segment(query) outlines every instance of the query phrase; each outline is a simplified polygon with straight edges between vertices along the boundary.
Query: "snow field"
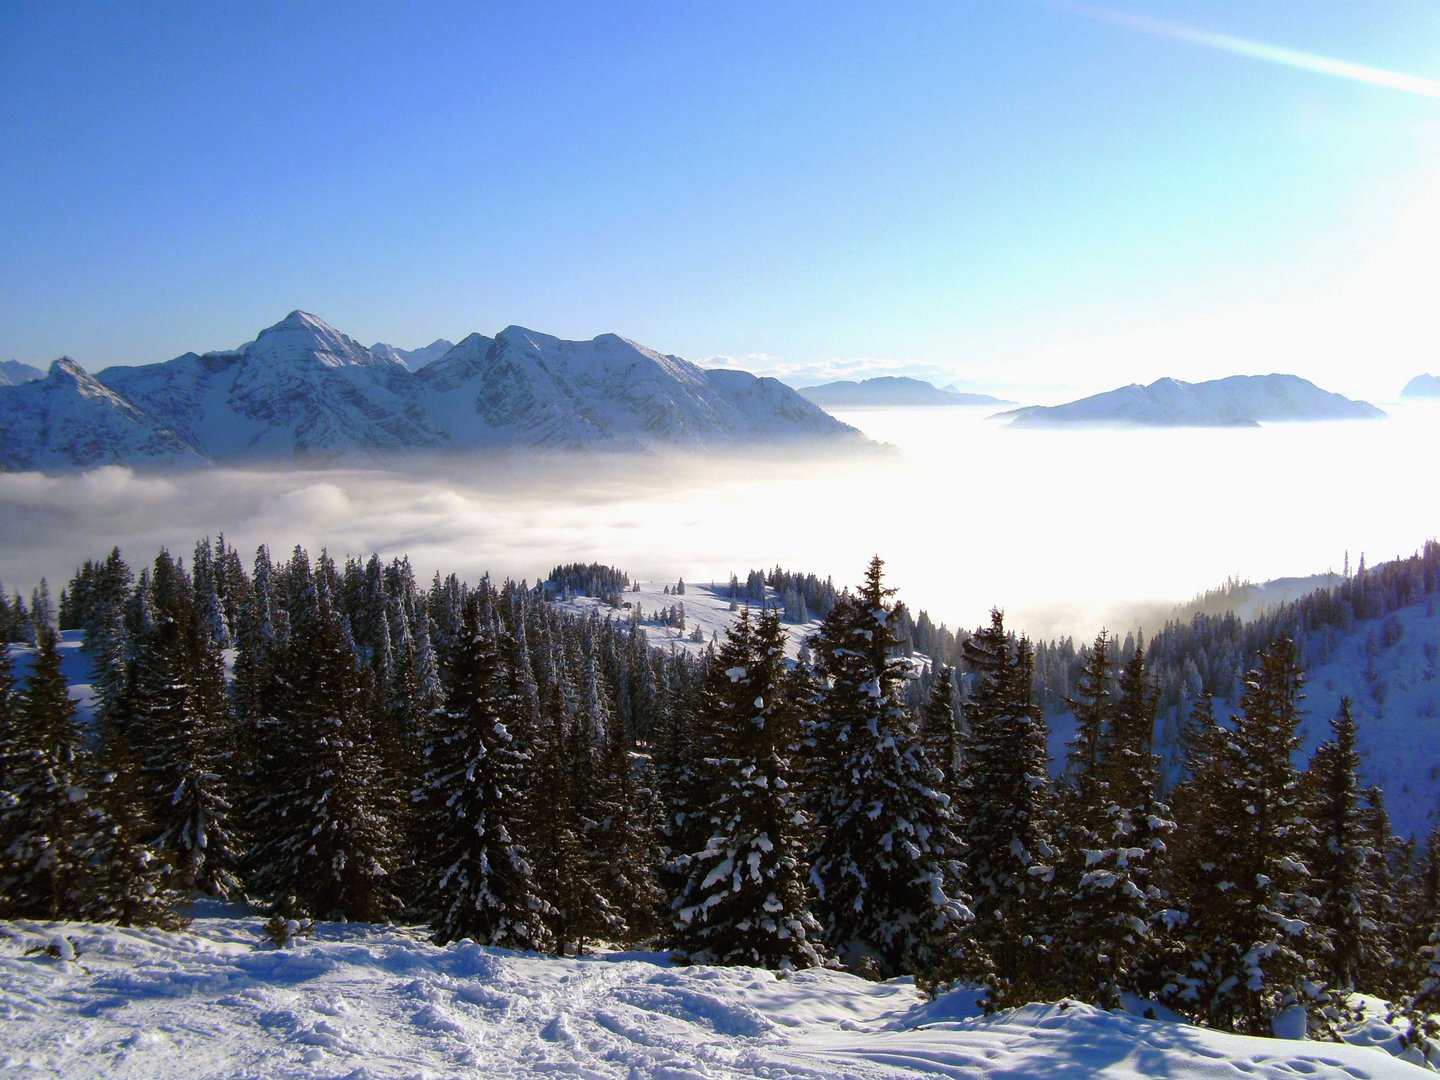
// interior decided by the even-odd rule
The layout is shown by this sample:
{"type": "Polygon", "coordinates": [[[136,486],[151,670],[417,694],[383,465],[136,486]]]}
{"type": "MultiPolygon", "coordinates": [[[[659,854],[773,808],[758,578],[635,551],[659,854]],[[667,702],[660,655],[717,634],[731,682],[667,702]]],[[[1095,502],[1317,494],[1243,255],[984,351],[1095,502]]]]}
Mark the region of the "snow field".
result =
{"type": "Polygon", "coordinates": [[[972,993],[961,989],[927,1003],[905,978],[874,984],[840,972],[808,970],[783,978],[753,968],[671,967],[663,956],[632,953],[574,959],[548,958],[459,943],[442,948],[429,944],[420,928],[327,923],[292,949],[277,949],[264,937],[262,918],[233,905],[201,903],[190,932],[172,933],[86,924],[0,923],[0,1072],[8,1077],[319,1078],[571,1077],[676,1080],[729,1077],[883,1080],[905,1077],[1068,1077],[1399,1078],[1427,1073],[1374,1047],[1249,1038],[1073,1004],[1032,1005],[987,1018],[977,1014],[972,993]],[[61,936],[74,943],[79,958],[69,963],[37,952],[61,936]]]}

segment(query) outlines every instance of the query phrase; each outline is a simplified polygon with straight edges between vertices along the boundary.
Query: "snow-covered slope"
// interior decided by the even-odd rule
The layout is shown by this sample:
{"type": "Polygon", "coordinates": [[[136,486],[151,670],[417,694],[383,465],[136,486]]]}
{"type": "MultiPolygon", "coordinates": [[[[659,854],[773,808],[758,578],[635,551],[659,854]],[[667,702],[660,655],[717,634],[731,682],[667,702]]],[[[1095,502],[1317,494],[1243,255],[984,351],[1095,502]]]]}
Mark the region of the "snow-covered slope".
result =
{"type": "MultiPolygon", "coordinates": [[[[156,1080],[249,1077],[284,1078],[555,1077],[675,1080],[757,1077],[809,1080],[897,1080],[908,1077],[1203,1077],[1263,1080],[1303,1076],[1374,1080],[1434,1075],[1375,1046],[1244,1037],[1075,1004],[1033,1005],[987,1017],[977,1012],[974,994],[960,989],[926,1003],[907,978],[875,984],[837,971],[809,970],[783,977],[753,968],[671,967],[661,955],[619,954],[577,959],[544,958],[460,942],[437,948],[416,928],[327,923],[292,949],[275,949],[266,939],[258,915],[205,903],[187,934],[80,924],[0,923],[0,1073],[17,1078],[100,1076],[156,1080]],[[44,955],[50,945],[77,952],[74,961],[44,955]]],[[[1389,1034],[1372,1026],[1360,1038],[1389,1034]]]]}
{"type": "MultiPolygon", "coordinates": [[[[712,640],[723,643],[727,631],[739,616],[739,609],[731,611],[728,583],[687,583],[684,595],[665,592],[675,583],[640,582],[638,591],[627,591],[620,595],[627,608],[614,609],[600,599],[584,596],[553,601],[568,610],[582,615],[597,609],[600,617],[623,620],[638,616],[639,624],[652,647],[697,653],[705,650],[712,640]],[[668,625],[660,619],[661,612],[677,607],[684,608],[685,626],[668,625]]],[[[819,619],[804,623],[783,623],[788,655],[795,656],[803,642],[820,628],[819,619]]],[[[781,607],[781,599],[774,589],[767,587],[765,606],[781,607]]]]}
{"type": "Polygon", "coordinates": [[[399,362],[413,372],[441,358],[455,346],[453,342],[441,338],[422,348],[411,350],[401,349],[386,343],[376,343],[370,346],[370,351],[382,359],[399,362]]]}
{"type": "Polygon", "coordinates": [[[733,371],[710,372],[611,334],[576,343],[511,326],[494,339],[474,333],[413,374],[397,349],[377,353],[305,312],[295,311],[239,349],[180,356],[168,362],[140,367],[113,367],[92,378],[68,360],[42,393],[32,386],[0,387],[0,416],[14,418],[0,430],[0,467],[55,469],[103,463],[151,464],[301,460],[308,464],[377,462],[394,453],[516,448],[654,451],[662,447],[707,448],[808,439],[844,439],[863,444],[863,437],[776,381],[733,371]]]}
{"type": "Polygon", "coordinates": [[[1089,424],[1201,427],[1254,426],[1260,422],[1303,421],[1382,418],[1386,414],[1372,405],[1323,390],[1308,381],[1293,375],[1274,374],[1259,376],[1238,376],[1192,384],[1165,377],[1147,386],[1134,384],[1058,406],[1025,408],[1001,414],[1018,427],[1043,427],[1089,424]]]}
{"type": "Polygon", "coordinates": [[[56,359],[44,379],[0,388],[0,470],[49,470],[112,464],[185,465],[202,463],[203,459],[186,440],[159,417],[137,407],[97,380],[69,357],[56,359]]]}
{"type": "MultiPolygon", "coordinates": [[[[1332,736],[1329,720],[1338,715],[1342,698],[1350,698],[1357,729],[1361,784],[1380,786],[1394,830],[1400,835],[1423,837],[1440,819],[1440,603],[1432,595],[1380,618],[1356,621],[1349,630],[1318,630],[1306,635],[1300,660],[1306,676],[1299,732],[1302,742],[1295,764],[1304,768],[1320,742],[1332,736]]],[[[1163,708],[1157,724],[1155,750],[1162,757],[1172,780],[1179,775],[1181,752],[1179,737],[1189,707],[1187,703],[1178,713],[1163,708]]],[[[1076,728],[1071,713],[1053,708],[1046,711],[1052,770],[1061,769],[1076,728]]],[[[1216,697],[1213,704],[1216,716],[1223,719],[1239,708],[1239,701],[1216,697]]]]}
{"type": "Polygon", "coordinates": [[[909,406],[925,405],[992,405],[1007,404],[1006,400],[989,395],[940,389],[925,381],[906,377],[883,376],[857,381],[837,381],[799,389],[798,393],[821,407],[909,406]]]}
{"type": "Polygon", "coordinates": [[[1440,398],[1440,375],[1426,374],[1421,374],[1412,379],[1406,384],[1401,393],[1401,398],[1440,398]]]}
{"type": "Polygon", "coordinates": [[[45,372],[33,366],[11,359],[0,363],[0,386],[19,385],[44,378],[45,372]]]}

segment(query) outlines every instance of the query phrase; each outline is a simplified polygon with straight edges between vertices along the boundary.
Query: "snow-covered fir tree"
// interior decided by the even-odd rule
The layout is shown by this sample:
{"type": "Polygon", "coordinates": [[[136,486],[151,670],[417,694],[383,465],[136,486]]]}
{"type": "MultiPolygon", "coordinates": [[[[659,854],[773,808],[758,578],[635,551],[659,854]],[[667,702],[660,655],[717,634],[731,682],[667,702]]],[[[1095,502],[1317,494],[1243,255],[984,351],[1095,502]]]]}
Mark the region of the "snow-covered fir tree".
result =
{"type": "Polygon", "coordinates": [[[962,846],[977,915],[974,931],[976,946],[960,965],[960,974],[987,986],[986,1006],[993,1008],[1042,998],[1054,989],[1059,967],[1051,951],[1055,850],[1052,843],[1050,792],[1046,764],[1046,731],[1041,711],[1032,698],[1033,651],[1024,637],[1012,648],[1000,611],[994,609],[989,626],[976,632],[963,646],[970,687],[964,705],[958,799],[962,846]]]}
{"type": "Polygon", "coordinates": [[[473,596],[466,602],[449,663],[447,707],[427,731],[426,770],[422,790],[431,830],[427,890],[437,911],[431,924],[440,943],[468,937],[485,944],[525,949],[542,948],[547,943],[543,918],[549,906],[535,888],[528,856],[515,841],[517,818],[523,804],[522,777],[530,763],[525,752],[515,746],[506,722],[512,708],[493,620],[482,615],[482,600],[473,596]]]}
{"type": "Polygon", "coordinates": [[[152,581],[159,583],[151,628],[137,639],[127,687],[114,715],[115,738],[127,744],[135,753],[154,831],[148,838],[174,863],[180,887],[222,896],[238,895],[241,887],[237,873],[243,848],[232,825],[229,789],[231,719],[221,657],[207,613],[198,610],[178,565],[163,551],[156,561],[152,581]]]}
{"type": "Polygon", "coordinates": [[[265,737],[285,740],[271,748],[272,775],[265,826],[270,831],[259,851],[266,891],[277,898],[294,897],[305,911],[320,917],[377,920],[397,909],[398,902],[388,881],[395,857],[392,826],[394,794],[383,785],[370,720],[375,700],[357,663],[347,626],[332,604],[333,566],[322,552],[312,576],[307,574],[309,562],[299,550],[288,569],[298,608],[283,663],[287,674],[281,724],[266,729],[265,737]]]}
{"type": "Polygon", "coordinates": [[[1072,705],[1078,725],[1059,799],[1057,898],[1062,907],[1055,922],[1057,952],[1067,993],[1107,1008],[1118,1007],[1121,993],[1137,986],[1141,966],[1150,960],[1155,946],[1156,918],[1161,906],[1157,865],[1165,850],[1164,837],[1171,826],[1156,796],[1157,766],[1151,750],[1156,694],[1146,675],[1143,648],[1137,646],[1119,681],[1118,694],[1111,694],[1111,641],[1103,631],[1092,647],[1072,705]]]}
{"type": "Polygon", "coordinates": [[[92,910],[89,873],[93,852],[94,804],[89,771],[76,714],[60,664],[57,632],[43,621],[36,627],[37,641],[32,671],[10,706],[10,734],[3,754],[7,768],[5,805],[0,810],[0,834],[6,842],[0,879],[0,912],[7,917],[60,918],[81,917],[92,910]]]}
{"type": "Polygon", "coordinates": [[[925,702],[920,719],[920,730],[924,747],[930,762],[941,774],[940,789],[953,801],[957,793],[955,785],[958,773],[960,745],[957,707],[953,666],[941,663],[932,670],[930,693],[925,702]]]}
{"type": "Polygon", "coordinates": [[[812,910],[807,853],[809,830],[802,803],[795,757],[800,749],[802,706],[788,693],[781,624],[777,613],[769,611],[754,621],[747,607],[730,629],[705,680],[696,722],[717,733],[708,765],[715,784],[708,806],[711,833],[703,847],[687,855],[683,884],[674,902],[676,939],[683,954],[698,962],[750,964],[773,968],[807,967],[822,963],[821,928],[812,910]]]}
{"type": "Polygon", "coordinates": [[[1347,698],[1341,701],[1340,714],[1331,720],[1332,737],[1317,747],[1305,779],[1306,813],[1313,828],[1307,860],[1311,873],[1310,890],[1316,902],[1312,952],[1318,956],[1318,969],[1329,990],[1347,993],[1356,989],[1366,968],[1375,966],[1369,954],[1377,948],[1384,949],[1383,935],[1370,912],[1374,895],[1373,871],[1377,855],[1370,847],[1370,835],[1357,779],[1359,760],[1351,701],[1347,698]]]}
{"type": "Polygon", "coordinates": [[[1282,636],[1262,655],[1259,667],[1248,674],[1240,711],[1227,729],[1209,721],[1198,737],[1201,757],[1190,780],[1177,793],[1177,802],[1183,802],[1180,900],[1187,917],[1183,930],[1184,967],[1171,986],[1174,1002],[1207,1025],[1256,1034],[1270,1034],[1274,1020],[1289,1009],[1306,1007],[1313,998],[1312,925],[1317,906],[1309,894],[1310,871],[1303,858],[1311,843],[1298,777],[1291,758],[1297,746],[1303,679],[1292,640],[1282,636]]]}
{"type": "Polygon", "coordinates": [[[949,969],[953,956],[963,945],[965,927],[973,917],[961,885],[961,869],[950,800],[938,789],[944,778],[928,759],[915,716],[904,703],[904,689],[912,674],[911,660],[898,655],[895,625],[902,608],[888,601],[893,592],[883,586],[883,561],[875,557],[857,593],[836,601],[812,646],[823,687],[811,736],[820,767],[816,772],[817,841],[812,859],[812,876],[827,922],[830,941],[837,954],[851,965],[869,961],[889,976],[909,970],[924,978],[949,969]]]}
{"type": "Polygon", "coordinates": [[[156,926],[176,930],[187,921],[178,913],[188,894],[177,886],[176,877],[163,853],[150,841],[156,834],[140,769],[127,740],[114,723],[105,723],[102,730],[103,772],[96,771],[97,813],[94,828],[90,896],[95,919],[112,920],[122,926],[156,926]]]}

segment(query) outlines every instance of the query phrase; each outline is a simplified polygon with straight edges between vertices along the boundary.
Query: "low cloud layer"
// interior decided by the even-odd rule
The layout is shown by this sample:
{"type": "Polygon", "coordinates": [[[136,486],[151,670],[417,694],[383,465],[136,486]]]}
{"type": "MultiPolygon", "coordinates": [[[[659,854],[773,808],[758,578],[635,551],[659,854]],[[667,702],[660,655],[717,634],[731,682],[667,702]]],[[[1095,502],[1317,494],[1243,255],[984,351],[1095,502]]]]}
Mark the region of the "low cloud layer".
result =
{"type": "Polygon", "coordinates": [[[983,410],[878,410],[841,417],[900,450],[845,458],[766,454],[744,457],[497,459],[412,462],[402,471],[209,470],[155,477],[112,466],[74,475],[0,474],[0,577],[7,589],[27,591],[44,575],[56,595],[78,563],[119,545],[132,566],[148,562],[162,545],[187,558],[196,539],[221,533],[249,559],[262,541],[279,556],[296,544],[335,555],[407,555],[423,580],[436,571],[534,580],[558,562],[594,560],[614,564],[645,580],[714,580],[778,564],[855,584],[872,554],[881,554],[903,600],[953,627],[981,625],[992,605],[1007,609],[1007,622],[1036,636],[1092,637],[1103,625],[1120,632],[1132,625],[1143,602],[1149,630],[1178,602],[1234,576],[1253,580],[1334,570],[1365,552],[1371,563],[1416,549],[1437,532],[1433,503],[1399,463],[1429,461],[1431,413],[1403,410],[1387,421],[1269,427],[1250,431],[1013,431],[986,420],[983,410]]]}

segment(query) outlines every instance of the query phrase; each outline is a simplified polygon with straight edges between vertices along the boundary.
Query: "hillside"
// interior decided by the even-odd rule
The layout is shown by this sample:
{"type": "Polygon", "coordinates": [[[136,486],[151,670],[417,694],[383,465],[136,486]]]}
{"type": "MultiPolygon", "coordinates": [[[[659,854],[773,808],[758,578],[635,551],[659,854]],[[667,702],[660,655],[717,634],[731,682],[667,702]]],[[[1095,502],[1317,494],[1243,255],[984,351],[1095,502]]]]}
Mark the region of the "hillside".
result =
{"type": "Polygon", "coordinates": [[[238,906],[205,902],[185,934],[78,923],[0,923],[0,1069],[15,1078],[98,1076],[196,1080],[237,1076],[391,1078],[430,1076],[653,1078],[668,1080],[731,1077],[887,1080],[925,1076],[1228,1077],[1262,1080],[1321,1075],[1373,1080],[1434,1075],[1391,1055],[1395,1033],[1376,1018],[1351,1030],[1357,1045],[1246,1037],[1072,1003],[1031,1005],[985,1017],[970,991],[956,990],[927,1003],[907,977],[872,983],[842,972],[813,969],[783,976],[750,967],[673,966],[660,954],[618,953],[560,960],[462,942],[437,948],[418,927],[323,922],[291,949],[276,949],[266,938],[261,917],[238,906]],[[58,944],[77,953],[74,961],[52,958],[39,950],[58,944]]]}
{"type": "Polygon", "coordinates": [[[837,381],[798,389],[801,395],[818,405],[830,407],[967,406],[1007,404],[1007,400],[989,395],[938,388],[922,380],[906,377],[882,376],[858,381],[837,381]]]}
{"type": "Polygon", "coordinates": [[[1056,406],[1030,407],[999,414],[1015,427],[1061,427],[1075,425],[1112,425],[1146,427],[1253,427],[1260,423],[1382,418],[1386,414],[1372,405],[1328,392],[1297,376],[1281,374],[1257,376],[1236,376],[1194,384],[1164,377],[1147,386],[1135,384],[1056,406]]]}
{"type": "MultiPolygon", "coordinates": [[[[1173,780],[1180,773],[1180,734],[1201,691],[1213,694],[1215,715],[1223,719],[1238,707],[1244,679],[1262,650],[1283,633],[1295,640],[1306,676],[1298,765],[1303,765],[1321,740],[1329,737],[1329,720],[1337,714],[1343,696],[1351,699],[1358,730],[1361,784],[1380,786],[1396,833],[1421,837],[1440,821],[1440,545],[1432,541],[1416,556],[1380,564],[1276,605],[1251,606],[1259,595],[1281,596],[1297,587],[1290,578],[1270,588],[1252,586],[1232,590],[1236,609],[1251,608],[1243,618],[1230,611],[1194,613],[1146,633],[1147,664],[1161,691],[1154,746],[1173,780]]],[[[1045,704],[1052,768],[1062,767],[1075,724],[1063,701],[1072,694],[1089,645],[1066,642],[1037,645],[1037,690],[1045,704]]],[[[1120,651],[1123,663],[1135,646],[1131,634],[1120,651]]]]}
{"type": "Polygon", "coordinates": [[[45,380],[0,388],[0,468],[57,470],[105,464],[144,466],[229,463],[377,464],[397,454],[438,454],[484,450],[560,450],[657,452],[668,449],[707,449],[816,440],[866,445],[863,437],[777,381],[738,371],[708,371],[611,334],[578,343],[511,326],[492,339],[476,333],[436,355],[444,339],[413,353],[370,349],[306,312],[295,311],[239,349],[184,355],[160,364],[110,368],[93,377],[72,360],[59,361],[45,380]]]}

